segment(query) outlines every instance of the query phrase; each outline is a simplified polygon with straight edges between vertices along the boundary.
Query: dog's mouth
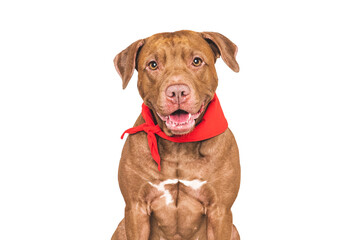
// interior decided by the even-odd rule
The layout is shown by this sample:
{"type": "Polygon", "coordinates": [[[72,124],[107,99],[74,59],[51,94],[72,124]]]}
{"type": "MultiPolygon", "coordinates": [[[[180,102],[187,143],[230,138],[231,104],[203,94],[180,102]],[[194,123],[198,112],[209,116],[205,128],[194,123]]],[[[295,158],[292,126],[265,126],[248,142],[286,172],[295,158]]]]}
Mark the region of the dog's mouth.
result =
{"type": "Polygon", "coordinates": [[[164,121],[166,126],[173,134],[178,135],[183,135],[188,133],[191,132],[195,125],[195,121],[201,114],[204,110],[204,103],[203,103],[200,109],[197,113],[193,114],[181,109],[179,109],[175,111],[169,115],[164,116],[157,112],[158,115],[162,121],[164,121]]]}

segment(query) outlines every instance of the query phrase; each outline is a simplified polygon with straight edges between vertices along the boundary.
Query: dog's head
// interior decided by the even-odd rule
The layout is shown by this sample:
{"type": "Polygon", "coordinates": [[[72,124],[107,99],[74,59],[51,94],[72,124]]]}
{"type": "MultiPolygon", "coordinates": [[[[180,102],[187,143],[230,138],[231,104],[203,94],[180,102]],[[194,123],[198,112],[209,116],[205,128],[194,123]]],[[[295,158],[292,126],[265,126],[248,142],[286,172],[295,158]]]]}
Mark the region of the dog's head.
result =
{"type": "Polygon", "coordinates": [[[203,115],[209,102],[213,97],[218,84],[218,80],[214,64],[217,58],[221,56],[224,61],[233,71],[238,72],[240,67],[236,61],[237,46],[224,36],[218,33],[212,32],[207,32],[179,31],[177,32],[156,34],[148,38],[139,40],[135,42],[116,56],[114,62],[116,69],[123,81],[124,90],[132,76],[135,68],[138,72],[138,90],[145,103],[152,111],[157,122],[163,131],[169,136],[186,134],[192,131],[203,115]]]}

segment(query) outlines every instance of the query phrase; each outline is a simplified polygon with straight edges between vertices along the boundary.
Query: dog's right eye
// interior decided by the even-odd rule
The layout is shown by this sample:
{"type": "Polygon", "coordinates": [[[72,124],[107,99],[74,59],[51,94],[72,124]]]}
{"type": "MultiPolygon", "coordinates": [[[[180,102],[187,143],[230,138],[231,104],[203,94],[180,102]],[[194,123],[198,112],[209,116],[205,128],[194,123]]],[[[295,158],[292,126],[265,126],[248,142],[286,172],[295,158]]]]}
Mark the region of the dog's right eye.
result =
{"type": "Polygon", "coordinates": [[[149,64],[149,68],[152,70],[156,70],[158,67],[157,63],[155,61],[151,61],[149,64]]]}
{"type": "Polygon", "coordinates": [[[202,59],[198,57],[195,57],[192,64],[196,67],[199,67],[202,63],[202,59]]]}

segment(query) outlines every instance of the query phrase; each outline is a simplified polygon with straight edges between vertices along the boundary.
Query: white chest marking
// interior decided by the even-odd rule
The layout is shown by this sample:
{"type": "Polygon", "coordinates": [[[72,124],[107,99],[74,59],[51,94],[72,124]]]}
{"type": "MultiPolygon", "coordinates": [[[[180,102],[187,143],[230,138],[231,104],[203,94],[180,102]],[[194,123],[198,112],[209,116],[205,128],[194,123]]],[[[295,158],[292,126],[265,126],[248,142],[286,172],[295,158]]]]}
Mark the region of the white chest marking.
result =
{"type": "Polygon", "coordinates": [[[163,181],[158,184],[154,184],[150,182],[149,183],[150,185],[154,187],[159,191],[163,192],[163,196],[162,194],[161,198],[165,198],[166,202],[167,206],[168,205],[173,202],[173,199],[169,191],[165,189],[165,185],[170,184],[177,184],[178,182],[178,180],[176,179],[169,179],[164,181],[163,181]]]}
{"type": "Polygon", "coordinates": [[[207,181],[201,181],[197,179],[189,181],[189,180],[170,179],[166,179],[168,180],[163,181],[158,184],[154,184],[150,182],[148,182],[151,186],[155,187],[158,191],[163,192],[163,195],[159,198],[165,198],[166,204],[168,205],[174,201],[169,191],[165,189],[165,185],[172,184],[182,183],[186,186],[191,188],[195,190],[197,190],[203,186],[206,182],[207,181]]]}
{"type": "Polygon", "coordinates": [[[193,188],[191,189],[197,190],[203,186],[201,185],[203,185],[207,182],[205,181],[201,181],[197,179],[191,181],[185,180],[181,180],[179,181],[188,187],[193,188]]]}

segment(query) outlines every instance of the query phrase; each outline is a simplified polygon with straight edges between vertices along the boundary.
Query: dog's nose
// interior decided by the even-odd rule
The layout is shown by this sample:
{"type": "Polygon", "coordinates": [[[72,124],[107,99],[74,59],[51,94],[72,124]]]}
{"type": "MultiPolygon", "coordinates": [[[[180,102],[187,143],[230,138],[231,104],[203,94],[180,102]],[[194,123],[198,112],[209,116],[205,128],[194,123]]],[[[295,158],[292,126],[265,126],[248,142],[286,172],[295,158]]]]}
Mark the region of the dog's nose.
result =
{"type": "Polygon", "coordinates": [[[179,104],[185,102],[187,99],[187,97],[190,93],[190,89],[187,85],[183,84],[179,84],[177,85],[172,85],[167,88],[165,92],[166,95],[168,99],[172,101],[173,103],[177,103],[179,104]]]}

